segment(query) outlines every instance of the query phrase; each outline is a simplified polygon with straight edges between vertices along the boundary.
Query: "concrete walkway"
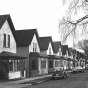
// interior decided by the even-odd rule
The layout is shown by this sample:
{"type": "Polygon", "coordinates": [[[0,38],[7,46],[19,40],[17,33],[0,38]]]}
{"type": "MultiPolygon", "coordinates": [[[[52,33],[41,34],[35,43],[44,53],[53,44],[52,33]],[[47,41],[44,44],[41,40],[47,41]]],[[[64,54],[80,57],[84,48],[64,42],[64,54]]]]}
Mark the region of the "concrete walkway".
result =
{"type": "Polygon", "coordinates": [[[0,83],[0,88],[21,88],[27,86],[29,84],[21,84],[21,83],[30,81],[38,79],[41,79],[47,77],[51,77],[51,74],[47,75],[43,75],[38,77],[26,78],[20,80],[14,81],[12,81],[0,83]]]}
{"type": "MultiPolygon", "coordinates": [[[[20,83],[28,82],[33,80],[40,79],[47,77],[51,77],[53,75],[49,74],[46,74],[48,75],[37,76],[39,77],[26,78],[20,80],[14,81],[2,82],[0,84],[0,88],[20,88],[28,86],[30,84],[22,84],[20,83]]],[[[67,71],[70,73],[71,73],[71,71],[67,71]]]]}

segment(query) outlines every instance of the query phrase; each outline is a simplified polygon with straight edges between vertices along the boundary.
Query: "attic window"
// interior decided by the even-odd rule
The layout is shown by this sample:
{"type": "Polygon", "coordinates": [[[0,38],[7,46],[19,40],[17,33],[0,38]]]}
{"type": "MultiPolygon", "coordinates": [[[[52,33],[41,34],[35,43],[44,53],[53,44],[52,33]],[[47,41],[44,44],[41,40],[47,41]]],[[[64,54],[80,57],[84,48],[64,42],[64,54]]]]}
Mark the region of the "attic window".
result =
{"type": "Polygon", "coordinates": [[[8,35],[4,34],[3,37],[4,35],[3,43],[3,47],[10,48],[10,35],[8,35]]]}
{"type": "Polygon", "coordinates": [[[4,42],[3,46],[6,47],[6,34],[4,34],[4,42]]]}
{"type": "Polygon", "coordinates": [[[10,35],[8,35],[8,47],[10,47],[10,35]]]}
{"type": "Polygon", "coordinates": [[[35,43],[33,43],[33,52],[36,52],[37,50],[37,44],[35,43]]]}
{"type": "Polygon", "coordinates": [[[35,46],[33,42],[33,51],[35,51],[34,45],[35,46]]]}
{"type": "Polygon", "coordinates": [[[37,50],[37,44],[35,42],[35,53],[37,50]]]}

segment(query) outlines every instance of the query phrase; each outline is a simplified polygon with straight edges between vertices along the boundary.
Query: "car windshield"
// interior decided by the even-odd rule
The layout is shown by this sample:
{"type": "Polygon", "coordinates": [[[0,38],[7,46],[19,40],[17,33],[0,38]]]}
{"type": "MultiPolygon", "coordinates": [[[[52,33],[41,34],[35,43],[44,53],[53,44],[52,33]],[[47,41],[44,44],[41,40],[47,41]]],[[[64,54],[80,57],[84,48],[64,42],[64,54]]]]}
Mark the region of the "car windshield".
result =
{"type": "Polygon", "coordinates": [[[56,74],[60,74],[64,71],[60,71],[56,70],[55,72],[56,74]]]}
{"type": "Polygon", "coordinates": [[[61,68],[59,68],[54,71],[56,72],[62,72],[64,70],[61,68]]]}
{"type": "Polygon", "coordinates": [[[76,69],[83,68],[80,66],[78,66],[73,69],[76,69]]]}

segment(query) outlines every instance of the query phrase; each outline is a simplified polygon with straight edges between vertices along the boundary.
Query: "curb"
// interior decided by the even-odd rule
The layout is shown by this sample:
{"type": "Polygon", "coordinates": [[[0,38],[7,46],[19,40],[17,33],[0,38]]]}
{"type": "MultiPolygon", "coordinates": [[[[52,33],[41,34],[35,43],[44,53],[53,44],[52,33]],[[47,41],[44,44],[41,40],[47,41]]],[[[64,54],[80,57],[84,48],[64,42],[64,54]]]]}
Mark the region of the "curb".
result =
{"type": "MultiPolygon", "coordinates": [[[[39,84],[40,83],[41,83],[51,80],[51,77],[46,77],[45,76],[46,80],[39,81],[37,82],[29,83],[30,86],[39,84]]],[[[68,71],[69,74],[73,72],[72,71],[68,71]]],[[[41,80],[41,79],[40,78],[40,80],[41,80]]]]}
{"type": "Polygon", "coordinates": [[[37,84],[45,82],[50,80],[51,78],[51,77],[45,80],[34,82],[27,84],[28,85],[32,86],[33,85],[37,85],[37,84]]]}
{"type": "MultiPolygon", "coordinates": [[[[53,76],[49,76],[49,77],[42,78],[31,81],[28,82],[30,83],[25,84],[28,86],[37,85],[37,84],[45,82],[51,80],[51,77],[53,76]]],[[[68,71],[69,74],[73,73],[71,72],[73,71],[68,71]]],[[[22,84],[24,84],[23,82],[22,84]]]]}

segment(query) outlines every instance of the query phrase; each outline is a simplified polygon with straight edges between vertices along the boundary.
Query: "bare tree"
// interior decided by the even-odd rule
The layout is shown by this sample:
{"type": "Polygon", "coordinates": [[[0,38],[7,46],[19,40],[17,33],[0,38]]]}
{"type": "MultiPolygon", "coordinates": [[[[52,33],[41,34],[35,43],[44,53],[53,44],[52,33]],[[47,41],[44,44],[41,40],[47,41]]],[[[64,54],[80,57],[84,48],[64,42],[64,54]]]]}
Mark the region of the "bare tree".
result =
{"type": "Polygon", "coordinates": [[[84,40],[86,39],[79,41],[77,45],[79,48],[80,49],[84,50],[86,56],[87,55],[88,57],[88,40],[84,40]]]}
{"type": "MultiPolygon", "coordinates": [[[[77,36],[76,35],[76,30],[78,25],[81,24],[83,27],[82,32],[87,33],[86,31],[86,27],[88,26],[86,26],[88,22],[87,19],[85,22],[84,20],[88,18],[88,14],[87,16],[88,12],[87,14],[88,10],[87,8],[88,4],[88,0],[62,0],[64,5],[65,5],[67,1],[69,2],[69,6],[67,12],[66,11],[66,16],[63,17],[59,23],[59,27],[61,35],[62,44],[65,42],[69,35],[70,37],[70,35],[73,36],[73,44],[77,36]],[[71,15],[74,11],[74,14],[78,14],[77,13],[79,9],[82,9],[86,12],[84,17],[79,18],[81,19],[76,20],[72,20],[71,17],[71,15]]],[[[75,45],[74,43],[73,45],[75,45]]]]}

